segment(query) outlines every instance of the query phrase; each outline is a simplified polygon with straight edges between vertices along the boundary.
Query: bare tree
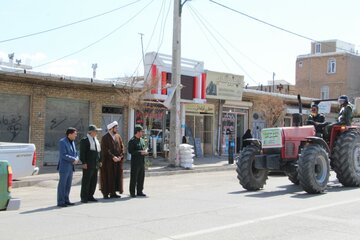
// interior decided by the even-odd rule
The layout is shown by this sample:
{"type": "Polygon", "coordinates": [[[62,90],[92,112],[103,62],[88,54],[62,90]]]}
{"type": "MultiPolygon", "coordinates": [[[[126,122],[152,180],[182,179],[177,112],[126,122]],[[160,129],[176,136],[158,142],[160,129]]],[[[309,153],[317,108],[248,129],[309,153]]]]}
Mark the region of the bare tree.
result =
{"type": "Polygon", "coordinates": [[[262,114],[263,117],[266,122],[266,126],[269,127],[273,127],[282,125],[283,120],[285,113],[284,101],[280,98],[272,96],[262,96],[259,101],[257,107],[262,114]]]}

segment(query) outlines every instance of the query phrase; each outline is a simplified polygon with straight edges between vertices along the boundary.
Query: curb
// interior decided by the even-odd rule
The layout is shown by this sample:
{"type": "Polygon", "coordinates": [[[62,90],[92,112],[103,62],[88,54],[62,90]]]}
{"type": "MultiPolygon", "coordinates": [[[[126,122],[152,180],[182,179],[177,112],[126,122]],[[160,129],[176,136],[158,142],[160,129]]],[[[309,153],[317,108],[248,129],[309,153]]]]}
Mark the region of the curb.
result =
{"type": "MultiPolygon", "coordinates": [[[[167,167],[153,170],[149,170],[145,171],[145,176],[148,177],[166,176],[175,175],[190,174],[208,172],[226,171],[235,170],[237,166],[233,165],[218,166],[200,167],[196,167],[192,169],[186,169],[178,167],[172,168],[167,167]]],[[[34,176],[27,177],[23,179],[13,181],[12,188],[17,188],[35,186],[42,182],[49,181],[58,181],[59,178],[57,173],[52,173],[48,174],[45,174],[34,176]]],[[[74,172],[72,186],[81,184],[82,173],[80,171],[74,172]]],[[[130,174],[130,170],[124,170],[124,178],[129,178],[130,174]]]]}

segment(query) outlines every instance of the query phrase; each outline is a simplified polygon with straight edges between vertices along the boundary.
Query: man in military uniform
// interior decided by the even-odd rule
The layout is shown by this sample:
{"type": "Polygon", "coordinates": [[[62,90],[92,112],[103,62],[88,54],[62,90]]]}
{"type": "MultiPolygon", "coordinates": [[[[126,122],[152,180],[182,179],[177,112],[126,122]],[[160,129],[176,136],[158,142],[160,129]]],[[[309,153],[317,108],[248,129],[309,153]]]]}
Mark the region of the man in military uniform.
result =
{"type": "Polygon", "coordinates": [[[338,101],[341,107],[338,118],[338,125],[343,125],[350,126],[352,121],[352,107],[350,104],[346,95],[343,95],[339,97],[338,101]]]}
{"type": "Polygon", "coordinates": [[[326,122],[325,121],[325,117],[323,114],[319,113],[319,110],[318,105],[314,104],[311,107],[311,112],[306,122],[307,125],[314,125],[316,132],[317,135],[322,135],[323,131],[323,127],[324,127],[322,123],[326,122]]]}
{"type": "Polygon", "coordinates": [[[338,117],[337,122],[329,125],[325,127],[325,131],[326,139],[328,139],[330,135],[332,127],[335,125],[343,125],[350,126],[352,121],[352,108],[346,95],[343,95],[338,98],[338,102],[340,106],[340,111],[338,117]]]}
{"type": "Polygon", "coordinates": [[[131,198],[132,197],[140,196],[144,197],[147,195],[143,193],[144,180],[145,176],[145,155],[148,155],[148,152],[145,143],[144,139],[142,138],[143,134],[143,129],[141,126],[137,125],[134,132],[134,137],[129,141],[128,146],[128,151],[131,155],[131,160],[130,183],[129,190],[131,198]],[[136,196],[135,193],[135,187],[136,189],[136,196]]]}

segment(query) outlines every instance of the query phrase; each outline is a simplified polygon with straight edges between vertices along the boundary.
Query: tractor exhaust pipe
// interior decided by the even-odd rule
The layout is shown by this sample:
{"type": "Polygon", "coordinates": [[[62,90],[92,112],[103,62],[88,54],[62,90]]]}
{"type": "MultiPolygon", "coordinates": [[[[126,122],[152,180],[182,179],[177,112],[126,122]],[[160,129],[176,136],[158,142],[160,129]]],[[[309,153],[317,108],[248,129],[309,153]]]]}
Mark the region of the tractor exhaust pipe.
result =
{"type": "Polygon", "coordinates": [[[302,126],[302,106],[300,94],[298,94],[297,97],[299,105],[299,113],[295,113],[292,115],[293,119],[293,126],[302,126]]]}
{"type": "Polygon", "coordinates": [[[297,95],[297,96],[299,107],[299,113],[302,114],[302,106],[300,94],[297,95]]]}

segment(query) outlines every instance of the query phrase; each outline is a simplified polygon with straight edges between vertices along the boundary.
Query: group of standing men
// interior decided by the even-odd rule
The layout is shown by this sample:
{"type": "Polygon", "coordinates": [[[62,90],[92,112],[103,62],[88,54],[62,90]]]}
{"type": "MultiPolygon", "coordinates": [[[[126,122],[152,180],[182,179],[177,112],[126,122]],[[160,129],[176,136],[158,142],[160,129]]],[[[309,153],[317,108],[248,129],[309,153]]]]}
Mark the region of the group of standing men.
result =
{"type": "MultiPolygon", "coordinates": [[[[57,206],[62,207],[66,207],[74,204],[69,200],[73,171],[74,173],[74,165],[81,161],[83,174],[81,185],[81,190],[80,197],[82,203],[95,202],[99,201],[94,196],[98,180],[98,171],[100,168],[100,182],[99,187],[104,199],[115,198],[122,197],[115,192],[124,193],[123,184],[124,144],[118,130],[118,123],[115,121],[107,125],[108,132],[102,137],[101,144],[97,138],[98,131],[102,130],[93,125],[89,125],[87,135],[80,142],[80,158],[75,146],[75,140],[77,136],[77,130],[74,128],[68,128],[66,132],[66,136],[59,141],[59,150],[60,154],[58,163],[59,179],[57,194],[57,206]]],[[[131,197],[142,196],[147,196],[143,193],[144,179],[145,174],[144,157],[148,154],[144,140],[142,138],[143,134],[143,130],[141,126],[136,126],[134,137],[128,142],[128,151],[131,155],[131,171],[129,192],[131,197]]]]}

